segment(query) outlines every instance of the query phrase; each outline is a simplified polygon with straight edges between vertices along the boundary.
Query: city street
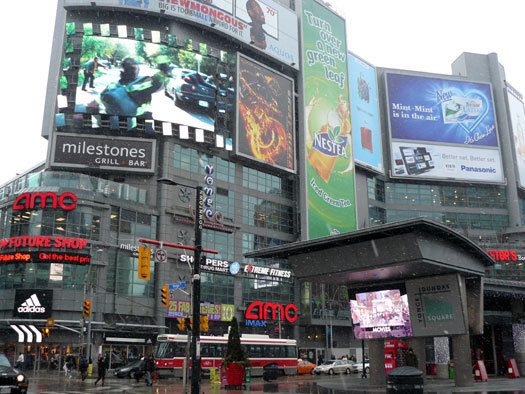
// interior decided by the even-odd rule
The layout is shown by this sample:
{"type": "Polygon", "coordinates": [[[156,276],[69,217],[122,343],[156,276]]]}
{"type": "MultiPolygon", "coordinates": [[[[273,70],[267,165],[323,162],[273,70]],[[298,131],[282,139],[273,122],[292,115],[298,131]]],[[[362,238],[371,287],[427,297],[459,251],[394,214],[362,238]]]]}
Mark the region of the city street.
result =
{"type": "MultiPolygon", "coordinates": [[[[362,380],[359,374],[353,375],[317,376],[308,375],[284,377],[269,383],[260,378],[255,378],[242,390],[227,390],[218,385],[210,385],[208,378],[202,381],[201,392],[208,393],[268,392],[297,393],[325,393],[335,394],[352,392],[353,393],[380,393],[385,392],[384,388],[370,387],[367,380],[362,380]]],[[[131,379],[125,379],[107,378],[103,387],[100,382],[94,387],[95,378],[89,378],[83,382],[75,376],[69,379],[62,375],[41,373],[40,376],[30,377],[29,393],[53,394],[58,393],[170,393],[183,392],[181,379],[163,379],[155,382],[152,387],[147,387],[143,381],[137,383],[131,379]]],[[[452,380],[429,379],[425,384],[425,393],[484,393],[488,392],[499,393],[525,393],[525,379],[490,378],[488,382],[474,382],[471,387],[458,389],[454,388],[452,380]]]]}

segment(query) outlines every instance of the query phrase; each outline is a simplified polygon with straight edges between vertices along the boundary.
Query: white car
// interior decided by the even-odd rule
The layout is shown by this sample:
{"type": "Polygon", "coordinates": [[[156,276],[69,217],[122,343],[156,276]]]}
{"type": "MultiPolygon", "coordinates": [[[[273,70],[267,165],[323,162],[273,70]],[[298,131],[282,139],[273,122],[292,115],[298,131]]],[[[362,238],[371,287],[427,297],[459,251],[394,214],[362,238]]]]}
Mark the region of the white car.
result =
{"type": "MultiPolygon", "coordinates": [[[[357,372],[362,373],[363,371],[363,363],[361,362],[357,362],[355,363],[357,366],[357,372]]],[[[365,361],[364,367],[365,365],[365,371],[368,376],[370,370],[369,365],[369,361],[365,361]]]]}
{"type": "Polygon", "coordinates": [[[318,375],[323,374],[327,374],[332,375],[338,373],[344,373],[349,374],[354,372],[354,367],[349,360],[331,360],[326,362],[314,368],[313,372],[318,375]]]}

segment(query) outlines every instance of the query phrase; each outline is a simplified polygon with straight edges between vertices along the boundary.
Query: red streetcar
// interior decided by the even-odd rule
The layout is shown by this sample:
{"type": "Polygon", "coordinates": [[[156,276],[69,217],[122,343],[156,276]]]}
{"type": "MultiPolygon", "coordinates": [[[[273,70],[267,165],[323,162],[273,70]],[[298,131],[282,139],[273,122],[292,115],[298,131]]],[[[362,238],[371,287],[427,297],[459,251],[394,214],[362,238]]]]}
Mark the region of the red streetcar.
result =
{"type": "MultiPolygon", "coordinates": [[[[262,376],[264,365],[276,362],[283,375],[297,375],[297,347],[296,340],[271,338],[267,335],[261,335],[243,334],[241,338],[241,345],[246,352],[251,364],[251,376],[262,376]]],[[[157,372],[161,374],[172,373],[181,377],[183,364],[185,357],[188,338],[186,335],[174,334],[164,334],[157,337],[158,346],[155,360],[157,372]]],[[[199,340],[201,361],[202,370],[220,367],[227,347],[228,335],[221,336],[201,336],[199,340]]]]}

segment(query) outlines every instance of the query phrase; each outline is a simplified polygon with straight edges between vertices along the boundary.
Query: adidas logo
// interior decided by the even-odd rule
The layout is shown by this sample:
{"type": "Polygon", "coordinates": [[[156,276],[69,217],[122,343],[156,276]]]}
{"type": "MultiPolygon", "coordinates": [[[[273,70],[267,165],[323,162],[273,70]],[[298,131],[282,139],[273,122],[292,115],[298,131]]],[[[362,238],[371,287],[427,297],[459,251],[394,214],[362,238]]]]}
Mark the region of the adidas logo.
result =
{"type": "Polygon", "coordinates": [[[18,312],[21,313],[45,313],[46,311],[45,307],[42,306],[36,294],[34,294],[24,302],[22,303],[20,307],[18,307],[18,312]]]}

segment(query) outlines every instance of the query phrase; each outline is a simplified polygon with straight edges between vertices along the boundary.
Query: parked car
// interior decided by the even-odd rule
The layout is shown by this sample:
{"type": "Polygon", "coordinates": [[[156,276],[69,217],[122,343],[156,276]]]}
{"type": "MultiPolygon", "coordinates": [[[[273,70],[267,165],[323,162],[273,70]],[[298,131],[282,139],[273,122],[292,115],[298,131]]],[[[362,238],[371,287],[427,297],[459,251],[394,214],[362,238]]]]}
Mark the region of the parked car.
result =
{"type": "MultiPolygon", "coordinates": [[[[358,370],[357,368],[357,372],[362,373],[363,371],[363,363],[361,362],[357,363],[356,363],[358,370]]],[[[367,360],[365,360],[365,368],[366,374],[369,374],[370,369],[369,366],[369,361],[367,360]]]]}
{"type": "Polygon", "coordinates": [[[174,99],[175,105],[180,106],[185,103],[193,104],[208,109],[214,109],[216,100],[216,87],[214,83],[210,82],[210,77],[206,75],[193,70],[178,68],[173,68],[168,82],[165,89],[167,94],[174,99]]]}
{"type": "Polygon", "coordinates": [[[135,374],[142,371],[142,367],[144,362],[144,360],[138,360],[133,362],[132,362],[127,365],[117,367],[114,371],[114,376],[118,377],[119,378],[130,378],[135,377],[135,374]]]}
{"type": "Polygon", "coordinates": [[[298,374],[314,374],[314,370],[316,366],[316,365],[306,360],[299,359],[298,362],[298,374]]]}
{"type": "Polygon", "coordinates": [[[19,369],[12,367],[8,359],[4,354],[0,354],[0,393],[27,393],[28,387],[28,380],[26,376],[19,369]]]}
{"type": "Polygon", "coordinates": [[[350,374],[353,370],[353,366],[348,362],[351,360],[331,360],[325,362],[314,369],[314,373],[318,375],[323,374],[321,373],[332,375],[338,373],[343,373],[350,374]]]}

